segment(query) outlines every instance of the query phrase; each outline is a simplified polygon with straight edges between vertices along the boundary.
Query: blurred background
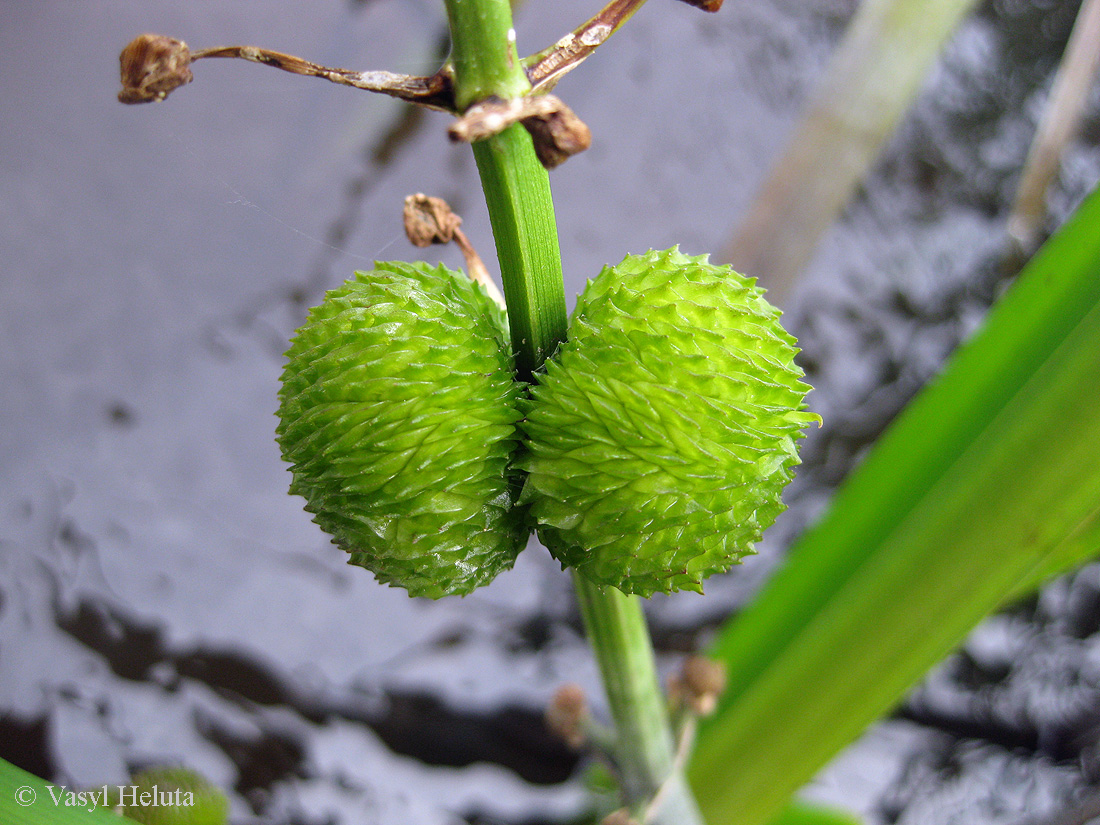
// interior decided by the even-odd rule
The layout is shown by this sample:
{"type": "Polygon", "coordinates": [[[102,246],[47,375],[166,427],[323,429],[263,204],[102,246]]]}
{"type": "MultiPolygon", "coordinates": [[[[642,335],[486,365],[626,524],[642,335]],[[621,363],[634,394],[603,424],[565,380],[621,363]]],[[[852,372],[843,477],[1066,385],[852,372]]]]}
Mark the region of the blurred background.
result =
{"type": "MultiPolygon", "coordinates": [[[[415,191],[445,197],[465,219],[464,230],[489,262],[494,249],[470,151],[446,141],[447,115],[240,61],[199,61],[192,83],[161,104],[128,108],[117,102],[119,49],[144,30],[179,37],[194,47],[255,44],[332,66],[432,74],[447,51],[442,4],[429,0],[40,2],[0,4],[0,250],[0,757],[71,787],[116,784],[143,766],[186,764],[230,792],[234,823],[423,823],[567,823],[584,814],[583,762],[542,730],[541,710],[559,683],[579,680],[599,704],[598,676],[584,644],[568,578],[534,542],[512,570],[466,599],[414,600],[348,565],[292,496],[274,437],[279,372],[288,337],[324,292],[376,259],[462,260],[455,249],[413,250],[401,232],[401,200],[415,191]]],[[[648,606],[663,667],[696,648],[753,593],[883,427],[975,326],[1013,271],[1005,224],[1029,145],[1079,7],[1073,0],[985,0],[958,27],[882,155],[783,302],[826,426],[810,435],[786,513],[746,564],[707,582],[707,596],[654,597],[648,606]]],[[[670,0],[654,0],[555,91],[592,127],[593,146],[552,173],[569,301],[603,265],[652,247],[719,253],[729,242],[857,8],[856,0],[731,0],[714,16],[670,0]]],[[[1055,813],[1100,777],[1100,568],[1089,568],[987,624],[897,712],[839,758],[806,792],[857,809],[873,823],[1019,822],[1055,813]]],[[[1057,226],[1100,177],[1100,88],[1093,82],[1081,130],[1064,155],[1043,232],[1057,226]]],[[[516,12],[520,53],[540,51],[598,10],[592,0],[528,0],[516,12]]]]}

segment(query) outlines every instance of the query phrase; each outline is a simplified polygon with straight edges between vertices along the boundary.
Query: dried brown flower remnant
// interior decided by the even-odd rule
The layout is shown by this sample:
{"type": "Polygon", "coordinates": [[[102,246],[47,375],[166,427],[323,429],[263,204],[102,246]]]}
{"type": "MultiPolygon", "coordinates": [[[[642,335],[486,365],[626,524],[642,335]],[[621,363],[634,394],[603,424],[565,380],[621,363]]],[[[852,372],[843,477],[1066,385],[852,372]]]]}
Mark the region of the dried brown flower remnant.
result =
{"type": "Polygon", "coordinates": [[[118,95],[119,102],[130,104],[144,103],[163,100],[173,89],[191,82],[193,77],[190,67],[192,56],[186,43],[166,36],[146,33],[138,36],[123,49],[120,55],[120,73],[122,88],[118,95]]]}
{"type": "Polygon", "coordinates": [[[492,96],[468,108],[460,118],[449,128],[448,133],[453,141],[474,142],[497,134],[517,122],[522,122],[532,136],[539,159],[546,168],[553,168],[572,155],[589,148],[591,138],[590,129],[558,97],[547,94],[505,100],[492,96]]]}
{"type": "Polygon", "coordinates": [[[461,251],[466,262],[468,274],[475,281],[483,285],[491,298],[503,307],[505,303],[504,298],[494,283],[486,267],[467,236],[460,229],[462,220],[443,199],[419,193],[405,197],[403,211],[404,228],[409,242],[418,247],[426,247],[433,244],[445,244],[454,241],[461,251]]]}
{"type": "Polygon", "coordinates": [[[701,656],[693,655],[685,659],[680,672],[669,678],[669,695],[675,704],[685,705],[698,716],[708,716],[716,710],[718,699],[726,686],[726,669],[722,663],[701,656]]]}
{"type": "Polygon", "coordinates": [[[589,127],[567,106],[556,98],[549,96],[557,105],[523,119],[522,123],[532,136],[535,150],[540,161],[545,168],[550,169],[559,165],[571,156],[587,149],[591,142],[591,133],[589,127]]]}
{"type": "Polygon", "coordinates": [[[568,683],[557,689],[546,711],[545,720],[548,729],[560,738],[571,748],[579,749],[586,741],[585,722],[588,712],[586,698],[582,688],[574,683],[568,683]]]}
{"type": "Polygon", "coordinates": [[[443,199],[419,193],[405,197],[403,215],[406,234],[411,243],[418,247],[425,247],[434,244],[444,244],[452,241],[462,220],[443,199]]]}
{"type": "Polygon", "coordinates": [[[681,1],[707,12],[717,12],[722,6],[723,0],[681,0],[681,1]]]}

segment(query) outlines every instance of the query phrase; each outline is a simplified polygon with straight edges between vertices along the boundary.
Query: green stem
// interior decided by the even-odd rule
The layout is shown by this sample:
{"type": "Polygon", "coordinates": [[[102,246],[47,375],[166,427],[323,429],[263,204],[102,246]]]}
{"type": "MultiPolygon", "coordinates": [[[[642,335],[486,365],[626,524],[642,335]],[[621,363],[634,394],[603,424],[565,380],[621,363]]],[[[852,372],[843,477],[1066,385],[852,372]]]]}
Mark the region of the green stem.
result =
{"type": "Polygon", "coordinates": [[[574,573],[574,582],[586,631],[600,667],[617,737],[617,747],[614,756],[623,796],[633,815],[640,821],[684,825],[702,822],[698,809],[684,782],[681,766],[676,765],[674,744],[667,707],[660,689],[651,643],[639,597],[625,595],[613,587],[602,588],[574,573]],[[666,782],[661,804],[643,820],[650,802],[666,782]]]}
{"type": "Polygon", "coordinates": [[[562,271],[553,203],[547,174],[535,155],[531,138],[522,125],[516,124],[496,136],[474,144],[473,148],[490,215],[507,306],[518,379],[527,382],[532,381],[532,374],[565,338],[567,322],[562,271]]]}
{"type": "MultiPolygon", "coordinates": [[[[567,322],[562,271],[552,196],[547,173],[536,158],[529,133],[518,123],[494,137],[475,143],[473,147],[490,215],[507,306],[518,378],[526,382],[565,336],[567,322]]],[[[508,98],[524,94],[530,87],[516,51],[510,4],[505,0],[445,0],[452,34],[452,54],[455,70],[456,98],[460,110],[488,96],[508,98]]]]}
{"type": "Polygon", "coordinates": [[[456,103],[460,111],[488,97],[495,96],[505,99],[521,96],[531,88],[517,53],[510,3],[505,0],[445,0],[452,41],[452,59],[455,67],[456,103]]]}
{"type": "MultiPolygon", "coordinates": [[[[530,136],[518,123],[498,135],[473,145],[493,229],[520,379],[527,381],[565,337],[567,323],[560,253],[548,176],[536,157],[530,136]]],[[[647,825],[701,825],[702,819],[675,762],[673,737],[656,673],[652,647],[639,599],[610,588],[601,589],[575,576],[578,597],[603,678],[616,728],[616,761],[623,776],[623,790],[628,806],[641,815],[656,792],[661,790],[661,805],[647,817],[647,825]]],[[[517,55],[509,0],[445,0],[451,31],[457,103],[461,109],[492,95],[507,99],[525,93],[530,87],[517,55]]]]}

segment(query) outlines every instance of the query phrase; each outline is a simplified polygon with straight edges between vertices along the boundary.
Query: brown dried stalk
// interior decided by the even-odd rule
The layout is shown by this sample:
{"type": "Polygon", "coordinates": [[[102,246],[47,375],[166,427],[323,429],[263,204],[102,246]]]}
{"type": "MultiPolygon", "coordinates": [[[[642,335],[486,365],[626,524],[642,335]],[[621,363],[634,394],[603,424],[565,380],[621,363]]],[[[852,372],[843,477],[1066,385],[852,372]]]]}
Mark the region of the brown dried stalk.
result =
{"type": "MultiPolygon", "coordinates": [[[[550,47],[525,59],[524,68],[535,92],[550,91],[560,78],[577,67],[626,22],[647,0],[612,0],[594,16],[550,47]]],[[[717,12],[724,0],[680,0],[690,5],[708,12],[717,12]]]]}
{"type": "Polygon", "coordinates": [[[120,102],[135,104],[162,100],[174,89],[192,81],[191,64],[202,58],[237,58],[273,67],[294,74],[323,78],[337,84],[384,94],[433,109],[454,112],[453,78],[449,67],[445,66],[429,77],[408,76],[384,71],[357,71],[326,67],[295,56],[252,46],[215,47],[192,52],[185,42],[160,35],[142,34],[126,46],[119,57],[122,86],[119,97],[120,102]]]}
{"type": "MultiPolygon", "coordinates": [[[[547,169],[555,167],[574,154],[588,148],[591,138],[589,129],[561,100],[547,94],[562,76],[579,65],[639,9],[646,0],[611,0],[598,14],[545,50],[524,60],[525,70],[533,88],[527,96],[509,101],[490,99],[470,107],[449,131],[453,140],[480,141],[520,121],[532,136],[539,159],[547,169]]],[[[202,58],[239,58],[303,76],[320,77],[334,83],[384,94],[429,108],[457,114],[452,66],[446,64],[431,76],[411,76],[382,71],[357,71],[323,66],[292,55],[252,46],[227,46],[191,51],[185,42],[160,35],[142,34],[125,47],[120,55],[121,103],[134,104],[164,100],[171,91],[192,81],[191,64],[202,58]]],[[[711,13],[719,9],[723,0],[681,0],[711,13]]]]}

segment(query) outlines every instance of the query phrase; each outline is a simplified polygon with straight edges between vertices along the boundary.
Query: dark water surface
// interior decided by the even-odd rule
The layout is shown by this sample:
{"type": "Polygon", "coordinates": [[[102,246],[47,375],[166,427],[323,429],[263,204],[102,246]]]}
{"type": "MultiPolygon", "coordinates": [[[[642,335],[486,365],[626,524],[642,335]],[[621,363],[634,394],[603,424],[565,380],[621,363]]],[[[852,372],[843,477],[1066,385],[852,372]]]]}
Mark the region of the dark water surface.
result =
{"type": "MultiPolygon", "coordinates": [[[[399,103],[237,61],[201,61],[193,84],[159,106],[123,107],[115,101],[118,49],[142,30],[173,34],[195,47],[252,42],[336,66],[431,73],[444,35],[440,4],[426,0],[200,3],[45,0],[3,5],[0,32],[0,211],[0,335],[0,756],[68,785],[117,784],[141,766],[186,763],[232,793],[234,822],[412,824],[563,821],[583,808],[576,758],[542,732],[540,710],[558,683],[578,680],[598,697],[598,679],[583,643],[568,581],[545,551],[533,544],[513,570],[465,600],[415,601],[347,565],[286,490],[289,479],[273,439],[277,382],[287,338],[323,292],[377,257],[460,261],[452,250],[411,250],[400,231],[401,199],[416,190],[447,197],[484,255],[493,249],[469,150],[447,143],[443,114],[409,115],[399,103]]],[[[653,599],[651,615],[666,665],[747,598],[900,406],[978,323],[1003,282],[1004,219],[1076,2],[988,2],[963,27],[867,185],[823,246],[788,309],[826,426],[812,435],[787,513],[745,567],[707,583],[708,595],[653,599]]],[[[852,0],[730,2],[712,17],[675,2],[653,2],[557,91],[594,130],[593,148],[553,173],[569,295],[623,254],[678,244],[691,254],[722,248],[854,8],[852,0]]],[[[1100,710],[1100,573],[1093,567],[985,626],[901,710],[841,757],[809,792],[859,808],[873,821],[1017,823],[1067,808],[1097,780],[1096,734],[1100,710]]],[[[1093,88],[1091,115],[1052,197],[1056,224],[1100,177],[1100,90],[1093,88]]],[[[539,50],[596,10],[590,0],[528,0],[517,22],[521,51],[539,50]]]]}

